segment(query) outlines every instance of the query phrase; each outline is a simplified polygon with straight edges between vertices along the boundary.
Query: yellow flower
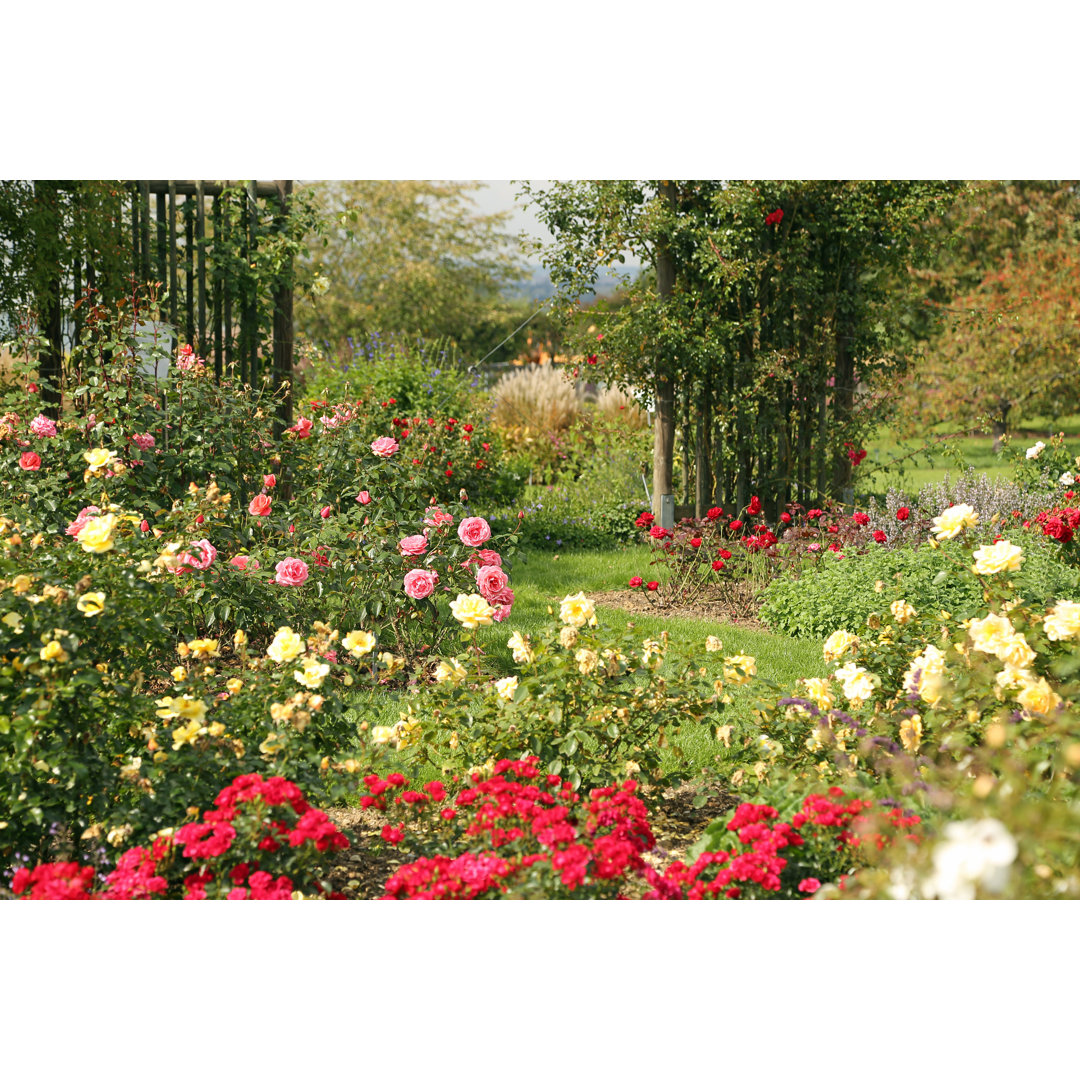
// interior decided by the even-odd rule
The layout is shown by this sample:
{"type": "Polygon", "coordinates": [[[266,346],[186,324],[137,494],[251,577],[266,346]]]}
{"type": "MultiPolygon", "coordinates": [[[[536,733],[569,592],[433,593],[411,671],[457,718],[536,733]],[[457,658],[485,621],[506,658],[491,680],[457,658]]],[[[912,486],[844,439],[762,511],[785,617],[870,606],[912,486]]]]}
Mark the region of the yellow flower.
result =
{"type": "Polygon", "coordinates": [[[394,741],[395,735],[395,726],[377,726],[371,729],[370,741],[377,745],[385,745],[394,741]]]}
{"type": "Polygon", "coordinates": [[[532,663],[535,658],[531,645],[527,636],[523,636],[519,631],[515,631],[508,640],[507,645],[511,649],[515,662],[521,664],[532,663]]]}
{"type": "Polygon", "coordinates": [[[1068,640],[1080,635],[1080,603],[1064,600],[1059,600],[1046,618],[1043,625],[1048,639],[1053,641],[1068,640]]]}
{"type": "Polygon", "coordinates": [[[283,663],[295,659],[306,651],[306,644],[303,638],[286,625],[279,628],[273,640],[267,650],[267,655],[276,662],[283,663]]]}
{"type": "Polygon", "coordinates": [[[294,679],[307,689],[319,689],[330,670],[329,664],[320,663],[312,657],[308,657],[304,661],[302,669],[294,671],[294,679]]]}
{"type": "Polygon", "coordinates": [[[981,575],[995,574],[1004,571],[1014,572],[1019,570],[1023,561],[1022,549],[1006,540],[1000,540],[991,545],[985,545],[975,549],[974,554],[975,563],[974,572],[981,575]]]}
{"type": "Polygon", "coordinates": [[[985,618],[969,620],[968,633],[976,650],[993,655],[998,655],[998,650],[1017,633],[1008,618],[991,612],[985,618]]]}
{"type": "Polygon", "coordinates": [[[456,600],[450,603],[451,612],[456,620],[466,629],[474,629],[492,624],[495,610],[483,597],[478,594],[465,595],[460,593],[456,600]]]}
{"type": "Polygon", "coordinates": [[[64,663],[70,658],[58,641],[52,640],[40,650],[40,657],[43,661],[50,662],[54,661],[58,663],[64,663]]]}
{"type": "Polygon", "coordinates": [[[405,664],[404,658],[398,657],[388,652],[379,653],[378,660],[384,666],[386,675],[391,677],[404,668],[405,664]]]}
{"type": "Polygon", "coordinates": [[[950,507],[944,510],[940,516],[933,519],[933,527],[932,532],[940,539],[950,539],[955,537],[965,528],[972,528],[978,524],[979,518],[973,507],[965,503],[950,507]]]}
{"type": "Polygon", "coordinates": [[[663,647],[662,643],[652,639],[645,639],[642,643],[642,660],[644,664],[650,665],[654,658],[660,661],[663,657],[663,647]]]}
{"type": "Polygon", "coordinates": [[[594,651],[586,648],[576,650],[575,657],[579,671],[583,674],[589,674],[597,667],[599,660],[598,654],[594,651]]]}
{"type": "Polygon", "coordinates": [[[272,732],[259,746],[260,753],[267,755],[272,755],[286,749],[281,735],[276,732],[272,732]]]}
{"type": "Polygon", "coordinates": [[[208,733],[213,737],[222,737],[225,733],[225,727],[222,723],[215,721],[208,726],[208,733]]]}
{"type": "Polygon", "coordinates": [[[754,657],[741,654],[737,654],[724,658],[724,679],[736,685],[742,685],[749,682],[756,674],[756,661],[754,657]]]}
{"type": "Polygon", "coordinates": [[[113,466],[117,459],[115,452],[100,448],[95,448],[84,453],[84,459],[88,462],[88,472],[96,475],[113,466]]]}
{"type": "Polygon", "coordinates": [[[832,708],[834,700],[830,691],[829,680],[815,677],[800,680],[806,687],[809,698],[822,710],[826,711],[832,708]]]}
{"type": "Polygon", "coordinates": [[[239,629],[234,633],[233,640],[234,645],[237,649],[244,646],[248,643],[248,637],[243,629],[239,629]]]}
{"type": "Polygon", "coordinates": [[[170,674],[174,681],[178,683],[183,682],[187,675],[186,669],[180,665],[171,670],[170,674]]]}
{"type": "Polygon", "coordinates": [[[560,630],[559,639],[560,643],[563,647],[568,649],[572,648],[576,645],[578,637],[577,631],[574,627],[566,626],[560,630]]]}
{"type": "Polygon", "coordinates": [[[899,728],[899,738],[905,750],[912,754],[916,753],[921,743],[923,730],[920,716],[917,714],[902,721],[899,728]]]}
{"type": "Polygon", "coordinates": [[[577,594],[564,597],[560,604],[560,617],[563,623],[573,627],[579,628],[586,625],[597,626],[597,621],[594,606],[582,591],[577,594]]]}
{"type": "Polygon", "coordinates": [[[1035,661],[1036,655],[1027,642],[1021,635],[1015,633],[1012,637],[1001,643],[995,654],[1005,664],[1014,668],[1027,668],[1035,661]]]}
{"type": "Polygon", "coordinates": [[[218,640],[212,639],[195,639],[187,643],[191,654],[195,658],[220,656],[218,640]]]}
{"type": "Polygon", "coordinates": [[[14,592],[18,595],[28,592],[32,586],[32,580],[30,576],[26,574],[18,574],[12,581],[12,587],[14,592]]]}
{"type": "Polygon", "coordinates": [[[90,518],[79,532],[77,539],[84,551],[91,553],[104,553],[114,548],[113,538],[117,522],[116,516],[110,513],[102,516],[90,518]]]}
{"type": "Polygon", "coordinates": [[[238,678],[230,678],[225,684],[228,691],[232,694],[239,692],[243,687],[243,682],[238,678]]]}
{"type": "Polygon", "coordinates": [[[719,638],[713,635],[709,635],[706,639],[705,644],[706,651],[711,652],[717,652],[723,650],[723,643],[719,638]]]}
{"type": "Polygon", "coordinates": [[[841,683],[844,694],[848,701],[859,704],[869,699],[873,695],[874,689],[880,686],[880,678],[857,665],[853,661],[835,670],[834,675],[841,683]]]}
{"type": "Polygon", "coordinates": [[[518,686],[518,677],[512,676],[498,680],[495,684],[495,688],[497,693],[500,698],[508,702],[512,702],[518,686]]]}
{"type": "Polygon", "coordinates": [[[893,602],[890,606],[890,612],[897,623],[903,625],[914,619],[917,613],[915,609],[908,603],[904,600],[900,599],[893,602]]]}
{"type": "Polygon", "coordinates": [[[185,695],[181,697],[165,697],[155,702],[158,706],[157,715],[166,719],[186,719],[197,722],[201,725],[205,719],[206,713],[206,705],[202,700],[185,695]]]}
{"type": "Polygon", "coordinates": [[[467,676],[467,670],[456,659],[442,660],[437,667],[434,674],[435,681],[439,683],[451,682],[456,685],[462,682],[467,676]]]}
{"type": "Polygon", "coordinates": [[[179,750],[185,744],[193,744],[201,733],[205,733],[206,730],[198,719],[193,718],[187,724],[173,730],[173,751],[179,750]]]}
{"type": "Polygon", "coordinates": [[[0,621],[4,624],[9,626],[15,634],[19,634],[23,631],[24,624],[20,615],[15,612],[7,612],[0,621]]]}
{"type": "Polygon", "coordinates": [[[1017,702],[1029,712],[1038,715],[1047,716],[1055,712],[1062,702],[1061,697],[1052,690],[1044,678],[1040,677],[1037,681],[1031,680],[1017,696],[1017,702]]]}
{"type": "Polygon", "coordinates": [[[342,641],[344,648],[354,657],[358,659],[368,654],[374,649],[376,642],[375,635],[362,630],[354,630],[345,635],[342,641]]]}
{"type": "Polygon", "coordinates": [[[920,655],[911,662],[903,678],[903,685],[905,690],[919,694],[922,700],[933,706],[939,702],[944,691],[945,654],[932,644],[928,644],[920,655]]]}
{"type": "Polygon", "coordinates": [[[834,662],[850,652],[855,653],[860,643],[857,636],[841,629],[831,634],[824,644],[823,651],[825,662],[834,662]]]}
{"type": "Polygon", "coordinates": [[[100,613],[104,610],[105,604],[105,594],[102,592],[86,592],[77,601],[76,606],[79,611],[83,613],[85,617],[91,617],[100,613]]]}

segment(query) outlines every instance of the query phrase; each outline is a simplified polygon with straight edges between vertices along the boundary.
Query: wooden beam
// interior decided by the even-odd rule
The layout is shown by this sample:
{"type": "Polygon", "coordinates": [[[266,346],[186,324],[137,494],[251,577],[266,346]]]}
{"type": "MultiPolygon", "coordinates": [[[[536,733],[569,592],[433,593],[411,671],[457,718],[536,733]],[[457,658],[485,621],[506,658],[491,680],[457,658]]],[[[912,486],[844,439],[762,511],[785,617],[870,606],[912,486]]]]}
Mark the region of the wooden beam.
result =
{"type": "Polygon", "coordinates": [[[198,290],[198,355],[205,357],[207,352],[206,317],[206,278],[205,235],[205,204],[202,186],[202,181],[198,181],[196,195],[196,255],[198,262],[197,274],[198,290]]]}
{"type": "MultiPolygon", "coordinates": [[[[150,193],[166,192],[174,189],[177,194],[196,196],[198,184],[202,184],[203,193],[208,196],[221,195],[227,188],[236,186],[238,182],[220,181],[204,181],[182,180],[172,181],[152,180],[147,182],[150,193]]],[[[254,196],[261,198],[276,198],[279,192],[276,181],[253,181],[248,184],[249,193],[253,183],[255,187],[254,196]]]]}
{"type": "Polygon", "coordinates": [[[174,331],[178,331],[178,266],[176,211],[176,197],[175,182],[170,181],[168,185],[169,279],[170,307],[170,318],[174,331]]]}

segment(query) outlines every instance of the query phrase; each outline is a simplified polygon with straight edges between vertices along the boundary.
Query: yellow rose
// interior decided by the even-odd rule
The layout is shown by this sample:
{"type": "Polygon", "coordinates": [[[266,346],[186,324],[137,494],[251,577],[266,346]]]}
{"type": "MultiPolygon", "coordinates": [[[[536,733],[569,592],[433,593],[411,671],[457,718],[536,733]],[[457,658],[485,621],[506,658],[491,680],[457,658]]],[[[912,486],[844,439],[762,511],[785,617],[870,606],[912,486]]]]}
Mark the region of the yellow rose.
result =
{"type": "Polygon", "coordinates": [[[170,674],[174,681],[178,683],[183,682],[187,675],[186,669],[180,665],[171,670],[170,674]]]}
{"type": "Polygon", "coordinates": [[[1008,618],[991,612],[985,618],[969,620],[968,632],[975,650],[997,656],[999,648],[1015,636],[1015,630],[1008,618]]]}
{"type": "Polygon", "coordinates": [[[1027,668],[1036,660],[1036,654],[1021,635],[1015,633],[1012,637],[1001,643],[995,654],[1006,665],[1015,668],[1027,668]]]}
{"type": "Polygon", "coordinates": [[[850,652],[855,654],[860,644],[857,636],[841,629],[831,634],[824,644],[823,651],[825,662],[834,662],[850,652]]]}
{"type": "Polygon", "coordinates": [[[466,629],[474,629],[492,624],[495,610],[483,597],[478,594],[465,595],[460,593],[456,600],[451,602],[450,606],[451,612],[456,620],[466,629]]]}
{"type": "Polygon", "coordinates": [[[756,674],[756,661],[754,657],[741,654],[737,654],[724,658],[724,679],[736,685],[741,685],[749,682],[756,674]]]}
{"type": "Polygon", "coordinates": [[[237,648],[245,647],[248,642],[248,637],[243,629],[239,629],[234,633],[233,640],[234,646],[237,648]]]}
{"type": "Polygon", "coordinates": [[[40,650],[40,657],[42,661],[62,663],[67,661],[69,657],[58,641],[53,640],[40,650]]]}
{"type": "Polygon", "coordinates": [[[1040,677],[1037,681],[1031,680],[1017,696],[1017,702],[1029,712],[1038,715],[1047,716],[1055,712],[1062,702],[1061,697],[1052,690],[1044,678],[1040,677]]]}
{"type": "Polygon", "coordinates": [[[239,692],[243,687],[243,682],[238,678],[230,678],[225,684],[228,691],[232,694],[239,692]]]}
{"type": "Polygon", "coordinates": [[[79,611],[83,613],[85,617],[91,617],[100,613],[104,610],[105,604],[105,594],[102,592],[86,592],[77,601],[76,606],[79,611]]]}
{"type": "Polygon", "coordinates": [[[713,635],[709,635],[706,639],[705,644],[706,651],[711,652],[717,652],[723,650],[723,643],[719,638],[713,635]]]}
{"type": "Polygon", "coordinates": [[[187,643],[191,655],[196,658],[218,656],[220,655],[218,641],[214,639],[196,639],[187,643]]]}
{"type": "Polygon", "coordinates": [[[594,606],[582,591],[573,595],[564,597],[560,604],[560,617],[563,623],[573,627],[579,628],[586,625],[597,626],[597,621],[594,606]]]}
{"type": "Polygon", "coordinates": [[[29,575],[23,574],[18,574],[12,581],[12,587],[14,592],[18,595],[24,594],[29,591],[32,586],[32,580],[29,575]]]}
{"type": "Polygon", "coordinates": [[[834,675],[841,683],[844,694],[847,700],[855,704],[860,704],[872,697],[875,688],[880,687],[880,678],[857,665],[852,661],[836,670],[834,675]]]}
{"type": "Polygon", "coordinates": [[[306,651],[306,644],[303,638],[286,625],[279,628],[273,640],[267,650],[267,655],[276,662],[283,663],[295,659],[306,651]]]}
{"type": "Polygon", "coordinates": [[[157,715],[166,719],[176,718],[197,721],[201,725],[206,715],[206,704],[201,700],[186,695],[180,698],[170,697],[165,697],[155,702],[158,706],[157,715]]]}
{"type": "Polygon", "coordinates": [[[89,472],[96,475],[111,467],[118,460],[115,452],[100,448],[96,448],[84,453],[84,458],[87,462],[89,472]]]}
{"type": "Polygon", "coordinates": [[[982,575],[996,574],[1005,571],[1015,572],[1019,570],[1023,561],[1022,549],[1006,540],[1000,540],[991,545],[985,545],[978,548],[974,551],[974,573],[982,575]]]}
{"type": "Polygon", "coordinates": [[[371,729],[370,741],[376,745],[385,745],[394,741],[395,735],[395,727],[391,726],[376,726],[371,729]]]}
{"type": "Polygon", "coordinates": [[[922,728],[921,719],[917,713],[915,715],[902,721],[899,728],[899,738],[905,750],[909,753],[913,754],[917,752],[922,740],[922,728]]]}
{"type": "Polygon", "coordinates": [[[890,612],[897,623],[904,625],[914,619],[917,613],[915,609],[904,600],[900,599],[893,602],[890,606],[890,612]]]}
{"type": "Polygon", "coordinates": [[[1053,641],[1068,640],[1080,635],[1080,603],[1064,600],[1059,600],[1046,618],[1043,625],[1048,639],[1053,641]]]}
{"type": "Polygon", "coordinates": [[[576,650],[575,657],[580,673],[586,675],[595,670],[598,664],[599,660],[598,654],[593,650],[585,648],[576,650]]]}
{"type": "Polygon", "coordinates": [[[535,658],[528,637],[524,636],[519,632],[515,631],[508,640],[507,645],[511,649],[515,662],[521,664],[532,663],[535,658]]]}
{"type": "Polygon", "coordinates": [[[961,504],[945,509],[939,517],[933,519],[933,525],[932,532],[940,539],[950,539],[955,537],[965,528],[972,528],[978,524],[979,518],[973,507],[967,504],[961,504]]]}
{"type": "Polygon", "coordinates": [[[820,710],[827,711],[833,707],[834,700],[830,690],[828,679],[814,677],[800,680],[806,687],[808,697],[817,705],[820,710]]]}
{"type": "Polygon", "coordinates": [[[498,680],[494,685],[497,693],[500,698],[508,702],[512,702],[514,698],[518,685],[518,677],[512,676],[498,680]]]}
{"type": "Polygon", "coordinates": [[[560,631],[559,638],[560,644],[567,649],[572,648],[576,645],[578,637],[577,631],[574,627],[564,626],[560,631]]]}
{"type": "Polygon", "coordinates": [[[79,532],[77,539],[84,551],[91,553],[104,553],[114,548],[113,538],[118,518],[113,514],[107,514],[99,517],[90,518],[79,532]]]}
{"type": "Polygon", "coordinates": [[[309,657],[304,660],[302,669],[294,671],[294,679],[303,686],[309,689],[319,689],[330,670],[329,665],[319,662],[313,658],[309,657]]]}
{"type": "Polygon", "coordinates": [[[196,741],[200,734],[205,733],[206,729],[202,725],[199,719],[192,718],[188,723],[173,731],[173,751],[179,750],[184,744],[192,744],[196,741]]]}
{"type": "Polygon", "coordinates": [[[388,652],[379,653],[378,660],[384,666],[386,676],[392,676],[404,668],[405,664],[404,658],[398,657],[388,652]]]}
{"type": "Polygon", "coordinates": [[[354,630],[345,635],[342,641],[344,648],[354,657],[358,659],[368,654],[374,649],[376,642],[375,635],[362,630],[354,630]]]}
{"type": "Polygon", "coordinates": [[[467,676],[467,670],[455,659],[441,661],[435,671],[434,676],[437,683],[451,682],[456,685],[463,681],[467,676]]]}

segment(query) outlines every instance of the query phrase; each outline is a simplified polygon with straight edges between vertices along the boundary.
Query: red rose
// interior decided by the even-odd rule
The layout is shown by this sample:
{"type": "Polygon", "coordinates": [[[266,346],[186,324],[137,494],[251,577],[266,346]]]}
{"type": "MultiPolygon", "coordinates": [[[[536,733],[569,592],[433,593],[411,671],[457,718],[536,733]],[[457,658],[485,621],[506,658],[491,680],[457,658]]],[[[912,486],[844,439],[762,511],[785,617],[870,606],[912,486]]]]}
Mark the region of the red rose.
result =
{"type": "Polygon", "coordinates": [[[714,571],[718,571],[722,569],[725,565],[723,561],[718,559],[712,562],[712,568],[714,571]]]}
{"type": "Polygon", "coordinates": [[[629,581],[629,586],[633,588],[640,587],[643,583],[643,579],[639,576],[633,576],[629,581]]]}
{"type": "Polygon", "coordinates": [[[782,208],[777,208],[766,216],[765,221],[765,225],[777,225],[781,223],[784,215],[782,208]]]}
{"type": "Polygon", "coordinates": [[[812,894],[817,892],[821,887],[821,882],[815,878],[806,878],[801,881],[797,887],[799,891],[812,894]]]}
{"type": "Polygon", "coordinates": [[[878,543],[886,543],[888,538],[886,534],[881,530],[875,530],[872,535],[874,540],[878,543]]]}
{"type": "Polygon", "coordinates": [[[690,540],[690,546],[696,549],[700,547],[702,542],[701,538],[695,537],[690,540]]]}
{"type": "Polygon", "coordinates": [[[785,524],[789,524],[792,520],[791,514],[787,512],[782,512],[780,515],[780,521],[785,524]]]}
{"type": "Polygon", "coordinates": [[[729,528],[733,531],[737,531],[743,528],[743,522],[740,520],[734,520],[729,523],[729,528]]]}
{"type": "Polygon", "coordinates": [[[897,510],[896,519],[902,522],[907,520],[910,516],[910,510],[906,507],[902,507],[897,510]]]}
{"type": "Polygon", "coordinates": [[[724,515],[723,509],[718,507],[713,507],[708,510],[706,515],[709,520],[715,520],[724,515]]]}
{"type": "Polygon", "coordinates": [[[660,584],[656,581],[649,581],[646,588],[650,591],[656,591],[660,584]]]}
{"type": "Polygon", "coordinates": [[[649,532],[650,537],[654,539],[663,539],[671,534],[665,529],[660,526],[654,525],[649,532]]]}
{"type": "Polygon", "coordinates": [[[812,520],[820,518],[823,514],[823,511],[819,509],[816,509],[808,511],[807,516],[808,519],[812,520]]]}
{"type": "Polygon", "coordinates": [[[259,494],[254,497],[249,505],[249,513],[255,516],[267,516],[271,513],[272,505],[272,501],[270,497],[264,494],[259,494]]]}
{"type": "Polygon", "coordinates": [[[28,451],[22,453],[19,460],[20,468],[29,471],[36,471],[40,469],[41,463],[40,457],[34,452],[28,451]]]}
{"type": "Polygon", "coordinates": [[[868,524],[870,520],[867,514],[861,512],[857,512],[852,515],[852,520],[859,525],[864,525],[868,524]]]}
{"type": "Polygon", "coordinates": [[[834,524],[830,524],[826,529],[831,533],[838,533],[839,529],[838,525],[834,524]]]}
{"type": "Polygon", "coordinates": [[[721,549],[718,553],[720,557],[724,559],[728,559],[732,558],[732,554],[729,550],[725,549],[721,549]]]}
{"type": "Polygon", "coordinates": [[[758,514],[761,510],[761,503],[757,495],[752,496],[749,504],[746,510],[747,514],[752,515],[758,514]]]}

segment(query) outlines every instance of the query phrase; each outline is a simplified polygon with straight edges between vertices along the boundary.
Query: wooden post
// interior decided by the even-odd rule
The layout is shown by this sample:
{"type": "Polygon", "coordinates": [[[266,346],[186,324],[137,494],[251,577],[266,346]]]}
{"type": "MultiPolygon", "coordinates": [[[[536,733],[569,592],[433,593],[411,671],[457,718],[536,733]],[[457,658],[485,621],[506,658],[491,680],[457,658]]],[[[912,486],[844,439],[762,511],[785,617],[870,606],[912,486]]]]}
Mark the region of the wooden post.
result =
{"type": "Polygon", "coordinates": [[[165,202],[166,197],[163,192],[159,192],[155,195],[156,211],[156,236],[157,258],[156,262],[158,279],[164,288],[167,281],[166,258],[166,235],[165,202]]]}
{"type": "Polygon", "coordinates": [[[184,207],[185,231],[185,285],[186,307],[186,329],[187,343],[195,347],[195,326],[194,303],[195,298],[194,261],[194,207],[188,194],[185,198],[184,207]]]}
{"type": "MultiPolygon", "coordinates": [[[[662,357],[657,357],[654,376],[655,419],[654,423],[653,480],[653,512],[661,526],[670,529],[674,523],[672,476],[675,425],[674,406],[674,373],[666,364],[662,357]]],[[[663,301],[673,294],[675,279],[675,264],[666,246],[659,245],[656,255],[657,286],[659,295],[663,301]]],[[[673,181],[661,181],[660,198],[667,201],[673,210],[677,203],[677,195],[673,181]]]]}
{"type": "Polygon", "coordinates": [[[138,186],[136,181],[130,184],[131,200],[131,214],[132,248],[131,270],[133,278],[137,275],[140,262],[139,243],[140,239],[138,186]]]}
{"type": "MultiPolygon", "coordinates": [[[[233,342],[234,333],[232,303],[232,288],[224,288],[224,282],[222,282],[224,295],[223,306],[225,349],[224,358],[225,368],[230,378],[234,378],[236,374],[234,367],[233,342]]],[[[223,215],[223,248],[227,251],[227,243],[231,235],[231,226],[229,222],[228,205],[223,215]]]]}
{"type": "MultiPolygon", "coordinates": [[[[247,304],[248,335],[247,339],[250,385],[256,386],[259,373],[258,368],[258,298],[254,289],[250,289],[247,304]]],[[[257,181],[248,181],[248,234],[249,260],[254,256],[257,245],[258,207],[257,181]]]]}
{"type": "Polygon", "coordinates": [[[203,181],[196,181],[196,228],[197,246],[196,255],[198,262],[197,276],[198,280],[198,355],[205,357],[207,352],[206,317],[206,270],[205,247],[205,205],[203,191],[203,181]]]}
{"type": "Polygon", "coordinates": [[[176,196],[175,181],[169,181],[168,190],[168,232],[170,313],[170,319],[174,332],[178,331],[178,272],[177,263],[178,259],[177,242],[176,211],[176,196]]]}
{"type": "Polygon", "coordinates": [[[220,201],[220,195],[214,195],[212,201],[213,250],[215,254],[213,282],[213,308],[215,381],[220,385],[223,371],[222,326],[222,298],[223,282],[220,269],[217,263],[216,255],[221,239],[221,225],[222,217],[220,201]]]}
{"type": "Polygon", "coordinates": [[[140,260],[141,284],[145,284],[150,279],[151,273],[150,241],[150,202],[148,181],[137,181],[138,185],[140,209],[140,260]]]}
{"type": "MultiPolygon", "coordinates": [[[[288,389],[279,403],[277,413],[278,434],[293,423],[293,308],[292,260],[283,268],[274,295],[273,336],[273,358],[274,362],[273,381],[275,392],[287,383],[288,389]]],[[[277,216],[278,228],[287,228],[288,197],[292,192],[292,180],[277,181],[280,212],[277,216]]]]}
{"type": "Polygon", "coordinates": [[[62,400],[61,393],[62,362],[63,356],[61,302],[61,227],[60,184],[56,181],[34,181],[35,201],[38,205],[36,217],[35,256],[38,264],[36,301],[39,326],[47,339],[47,347],[39,356],[39,373],[44,414],[54,420],[59,420],[62,400]]]}
{"type": "Polygon", "coordinates": [[[711,432],[711,384],[712,368],[711,363],[706,370],[701,387],[696,399],[695,478],[695,516],[699,518],[703,516],[711,504],[712,490],[710,432],[711,432]]]}

